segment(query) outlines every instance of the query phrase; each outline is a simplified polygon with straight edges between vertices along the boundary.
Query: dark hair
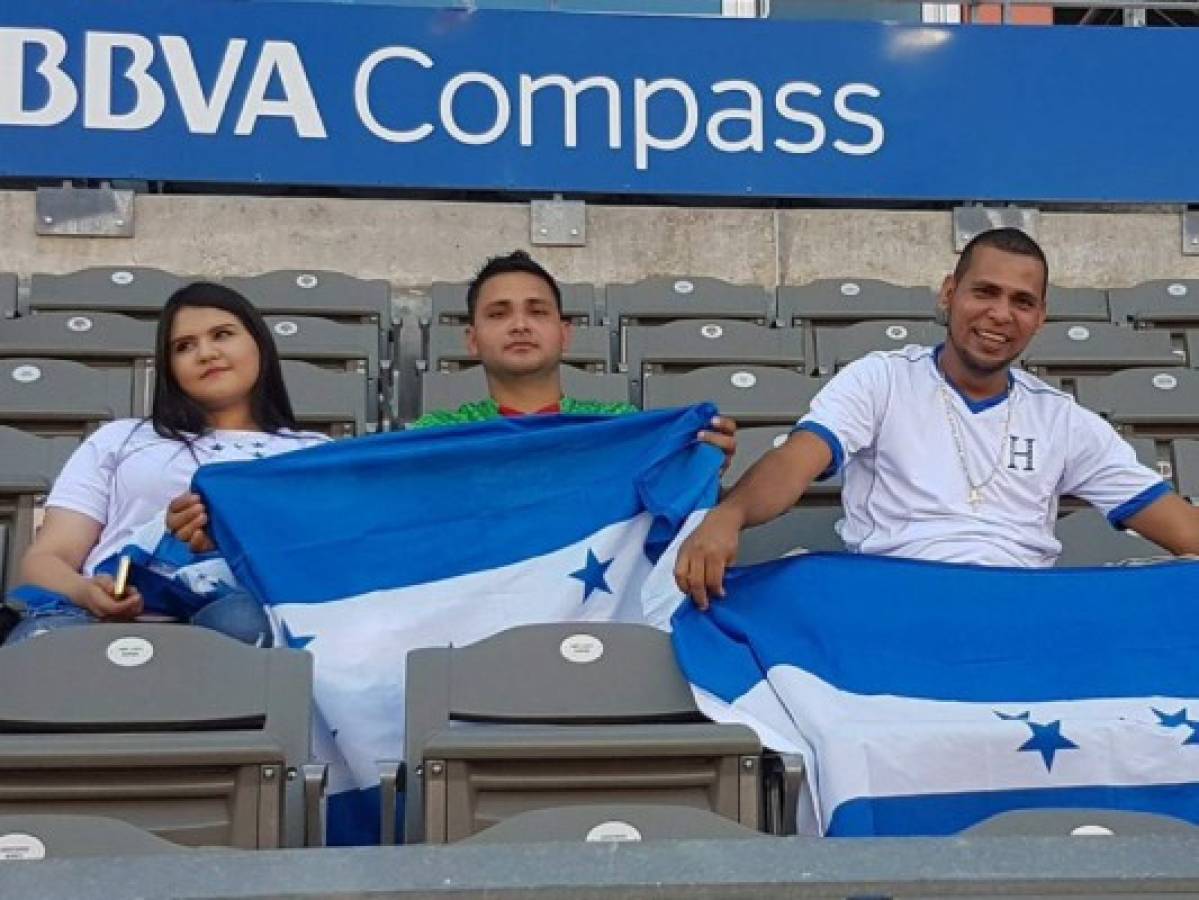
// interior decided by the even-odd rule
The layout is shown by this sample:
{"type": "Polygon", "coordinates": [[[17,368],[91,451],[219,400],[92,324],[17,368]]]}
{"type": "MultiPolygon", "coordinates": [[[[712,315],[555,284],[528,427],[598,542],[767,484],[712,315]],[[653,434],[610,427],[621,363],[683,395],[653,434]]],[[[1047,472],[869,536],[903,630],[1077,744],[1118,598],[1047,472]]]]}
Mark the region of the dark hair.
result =
{"type": "Polygon", "coordinates": [[[475,276],[468,288],[466,299],[469,320],[473,323],[479,294],[484,283],[492,277],[517,272],[531,274],[544,280],[551,289],[559,315],[562,313],[561,289],[552,275],[523,250],[516,250],[508,254],[489,258],[475,276]]]}
{"type": "Polygon", "coordinates": [[[1006,227],[983,231],[970,240],[963,249],[953,272],[954,282],[960,281],[969,269],[974,251],[981,247],[989,247],[1007,253],[1025,256],[1037,259],[1043,268],[1044,276],[1042,295],[1047,291],[1049,266],[1044,252],[1035,240],[1019,229],[1010,227],[1006,227]]]}
{"type": "Polygon", "coordinates": [[[178,290],[168,299],[159,317],[155,345],[155,375],[151,419],[155,431],[161,436],[182,441],[190,445],[189,435],[203,434],[209,430],[208,417],[204,409],[181,389],[171,368],[171,332],[176,315],[182,308],[215,308],[231,313],[239,319],[257,344],[259,355],[259,374],[251,395],[251,415],[259,430],[272,433],[284,429],[299,430],[284,383],[277,350],[263,318],[243,295],[227,287],[209,282],[196,282],[178,290]]]}

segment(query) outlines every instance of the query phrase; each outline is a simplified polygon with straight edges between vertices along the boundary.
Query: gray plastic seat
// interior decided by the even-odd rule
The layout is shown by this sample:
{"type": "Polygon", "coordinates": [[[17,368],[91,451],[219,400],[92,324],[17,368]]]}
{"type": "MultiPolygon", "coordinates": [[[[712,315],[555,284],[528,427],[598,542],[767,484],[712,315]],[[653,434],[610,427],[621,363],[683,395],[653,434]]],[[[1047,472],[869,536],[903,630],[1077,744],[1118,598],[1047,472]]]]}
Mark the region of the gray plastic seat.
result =
{"type": "Polygon", "coordinates": [[[877,279],[821,279],[802,286],[780,286],[778,290],[778,319],[781,324],[792,325],[807,322],[826,324],[840,323],[845,324],[874,319],[931,320],[934,314],[935,296],[929,288],[920,286],[911,287],[901,286],[878,280],[877,279]]]}
{"type": "Polygon", "coordinates": [[[0,815],[49,814],[101,815],[121,819],[171,841],[190,846],[217,845],[250,849],[323,844],[322,799],[325,767],[309,765],[312,695],[312,657],[298,650],[253,648],[202,627],[129,623],[55,630],[0,651],[0,815]]]}
{"type": "Polygon", "coordinates": [[[377,385],[361,374],[326,369],[309,363],[296,360],[282,360],[282,374],[299,424],[310,429],[324,431],[334,436],[360,435],[375,429],[379,415],[379,399],[377,395],[377,385]]]}
{"type": "Polygon", "coordinates": [[[131,370],[115,368],[96,368],[70,361],[39,358],[0,359],[0,424],[13,425],[38,434],[84,434],[102,422],[133,415],[131,370]]]}
{"type": "Polygon", "coordinates": [[[598,804],[581,805],[530,810],[505,819],[463,840],[466,844],[497,844],[563,842],[613,842],[694,839],[761,839],[767,835],[709,811],[688,807],[638,803],[598,804]]]}
{"type": "Polygon", "coordinates": [[[103,816],[32,814],[28,815],[0,815],[0,862],[92,857],[139,856],[189,852],[190,848],[166,840],[122,820],[103,816]]]}
{"type": "Polygon", "coordinates": [[[0,577],[0,591],[15,586],[18,573],[18,564],[34,535],[41,499],[50,489],[66,461],[79,443],[78,439],[69,436],[43,438],[12,428],[0,426],[0,520],[7,525],[6,545],[0,552],[8,578],[0,577]]]}
{"type": "Polygon", "coordinates": [[[606,289],[606,323],[621,329],[629,325],[685,319],[730,319],[748,321],[763,325],[768,324],[771,313],[771,297],[765,289],[756,285],[735,285],[715,278],[701,277],[654,277],[630,284],[609,284],[606,289]]]}
{"type": "Polygon", "coordinates": [[[17,313],[18,281],[14,274],[0,271],[0,318],[14,317],[17,313]]]}
{"type": "MultiPolygon", "coordinates": [[[[468,283],[437,282],[430,286],[431,316],[430,325],[469,325],[466,299],[468,283]]],[[[563,317],[579,325],[596,323],[596,290],[594,284],[560,283],[563,317]]]]}
{"type": "Polygon", "coordinates": [[[1057,520],[1055,533],[1063,548],[1055,566],[1062,568],[1115,565],[1131,559],[1144,559],[1168,556],[1168,552],[1149,541],[1131,532],[1114,529],[1104,515],[1095,509],[1087,508],[1066,514],[1057,520]]]}
{"type": "Polygon", "coordinates": [[[458,841],[512,816],[531,809],[582,804],[640,802],[705,808],[754,829],[761,825],[761,744],[746,726],[710,723],[697,710],[690,688],[677,668],[669,635],[645,625],[577,622],[520,626],[466,647],[421,649],[409,653],[407,661],[405,755],[411,775],[406,786],[405,839],[441,843],[458,841]]]}
{"type": "MultiPolygon", "coordinates": [[[[421,379],[422,411],[453,410],[465,403],[480,401],[488,396],[486,378],[481,368],[476,366],[463,371],[450,373],[426,372],[421,379]]],[[[569,396],[577,399],[613,403],[629,402],[628,380],[624,375],[587,373],[570,366],[562,366],[563,391],[569,396]]]]}
{"type": "Polygon", "coordinates": [[[1050,284],[1047,293],[1047,320],[1051,322],[1106,322],[1110,321],[1107,291],[1102,289],[1085,287],[1062,287],[1050,284]]]}
{"type": "Polygon", "coordinates": [[[1199,502],[1199,440],[1178,440],[1172,444],[1174,467],[1178,491],[1182,496],[1190,499],[1194,502],[1199,502]]]}
{"type": "Polygon", "coordinates": [[[1076,383],[1076,397],[1081,404],[1103,415],[1127,433],[1169,438],[1193,436],[1199,432],[1199,370],[1183,368],[1141,368],[1124,370],[1102,377],[1079,377],[1076,383]]]}
{"type": "Polygon", "coordinates": [[[359,373],[377,380],[380,369],[379,349],[376,328],[369,324],[340,322],[313,316],[281,316],[273,315],[264,317],[281,358],[305,361],[324,367],[359,373]]]}
{"type": "Polygon", "coordinates": [[[231,276],[220,279],[222,283],[242,293],[264,314],[294,316],[316,316],[342,321],[374,322],[385,332],[393,320],[390,298],[390,287],[387,281],[379,279],[360,279],[340,272],[313,270],[278,270],[251,276],[231,276]]]}
{"type": "Polygon", "coordinates": [[[794,328],[767,328],[759,325],[731,320],[694,319],[653,326],[631,326],[625,329],[622,362],[633,379],[640,379],[646,372],[663,373],[689,370],[701,366],[725,363],[786,367],[802,372],[805,362],[803,330],[794,328]]]}
{"type": "Polygon", "coordinates": [[[36,274],[32,276],[26,308],[21,311],[99,311],[134,314],[144,318],[157,316],[170,295],[188,283],[191,279],[153,268],[129,266],[125,267],[93,267],[66,274],[36,274]]]}
{"type": "Polygon", "coordinates": [[[962,834],[966,836],[1006,837],[1015,836],[1119,836],[1123,837],[1157,835],[1199,836],[1199,829],[1187,821],[1169,816],[1124,810],[1104,809],[1029,809],[1004,812],[990,817],[966,829],[962,834]]]}
{"type": "Polygon", "coordinates": [[[1160,326],[1173,324],[1194,325],[1199,322],[1199,280],[1173,279],[1164,279],[1145,282],[1128,288],[1110,289],[1108,293],[1113,322],[1128,322],[1144,325],[1160,326]]]}
{"type": "Polygon", "coordinates": [[[741,534],[737,565],[750,565],[782,557],[798,551],[821,552],[844,552],[846,547],[834,527],[844,515],[841,506],[799,505],[772,521],[746,530],[741,534]]]}
{"type": "Polygon", "coordinates": [[[864,322],[843,326],[829,326],[816,329],[814,338],[816,365],[814,371],[822,375],[832,374],[852,362],[874,351],[898,350],[910,344],[934,346],[945,341],[945,328],[933,322],[881,320],[864,322]]]}
{"type": "MultiPolygon", "coordinates": [[[[479,361],[467,351],[464,326],[431,324],[428,331],[428,347],[424,369],[433,372],[448,372],[457,371],[477,365],[479,361]]],[[[564,363],[598,373],[608,372],[610,368],[611,347],[610,335],[607,329],[601,326],[585,325],[574,325],[570,347],[562,356],[564,363]]]]}
{"type": "Polygon", "coordinates": [[[1164,331],[1139,330],[1107,323],[1075,323],[1048,323],[1033,339],[1024,352],[1022,362],[1025,367],[1039,374],[1089,374],[1109,372],[1131,367],[1171,367],[1186,363],[1185,351],[1174,347],[1171,335],[1164,331]]]}
{"type": "MultiPolygon", "coordinates": [[[[729,468],[722,477],[722,484],[726,487],[731,487],[759,460],[768,452],[786,441],[794,426],[790,423],[785,425],[739,428],[737,435],[737,451],[729,468]]],[[[825,481],[813,482],[805,493],[805,497],[828,496],[839,496],[842,483],[840,474],[825,481]]]]}
{"type": "Polygon", "coordinates": [[[793,423],[808,410],[811,400],[824,384],[826,379],[813,378],[785,369],[760,366],[709,366],[681,374],[648,375],[644,377],[643,404],[646,409],[685,406],[707,401],[715,403],[722,414],[733,417],[742,425],[785,423],[793,423]]]}

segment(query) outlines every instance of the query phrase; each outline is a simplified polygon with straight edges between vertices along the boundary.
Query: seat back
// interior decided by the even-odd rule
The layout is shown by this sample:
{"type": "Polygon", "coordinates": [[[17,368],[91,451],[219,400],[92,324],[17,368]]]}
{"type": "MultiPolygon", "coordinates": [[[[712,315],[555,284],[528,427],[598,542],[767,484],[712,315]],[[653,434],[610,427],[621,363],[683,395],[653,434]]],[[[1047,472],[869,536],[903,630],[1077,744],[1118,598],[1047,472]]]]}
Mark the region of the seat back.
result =
{"type": "Polygon", "coordinates": [[[613,800],[670,803],[709,808],[756,828],[760,817],[759,741],[747,728],[705,722],[676,664],[668,635],[643,625],[576,622],[533,625],[510,629],[469,647],[422,649],[408,654],[405,755],[415,775],[406,786],[406,838],[439,842],[458,840],[525,809],[613,800]]]}
{"type": "Polygon", "coordinates": [[[188,283],[190,279],[153,268],[130,266],[126,267],[95,267],[64,274],[33,274],[27,306],[31,311],[98,311],[133,314],[142,318],[156,317],[170,295],[188,283]]]}
{"type": "Polygon", "coordinates": [[[164,839],[122,820],[102,816],[30,814],[26,815],[0,815],[0,861],[34,860],[91,857],[138,856],[188,852],[188,848],[164,839]]]}
{"type": "Polygon", "coordinates": [[[1199,395],[1199,370],[1183,368],[1140,368],[1122,370],[1103,377],[1079,377],[1076,383],[1076,397],[1081,404],[1103,415],[1127,434],[1169,438],[1194,436],[1199,434],[1199,404],[1194,401],[1199,395]]]}
{"type": "Polygon", "coordinates": [[[1108,294],[1113,321],[1155,326],[1161,326],[1174,324],[1193,325],[1199,322],[1199,280],[1163,279],[1145,282],[1128,288],[1110,290],[1108,294]]]}
{"type": "Polygon", "coordinates": [[[1059,517],[1055,527],[1056,536],[1062,544],[1062,551],[1056,563],[1058,568],[1113,565],[1131,559],[1142,559],[1165,556],[1167,552],[1151,542],[1131,532],[1115,529],[1101,513],[1093,509],[1082,509],[1059,517]]]}
{"type": "Polygon", "coordinates": [[[7,536],[0,549],[0,559],[3,563],[3,570],[0,574],[0,591],[14,587],[18,576],[19,561],[32,540],[42,497],[49,491],[60,470],[79,443],[77,439],[69,436],[45,438],[0,425],[0,522],[5,523],[7,536]]]}
{"type": "Polygon", "coordinates": [[[1199,440],[1182,440],[1173,442],[1173,465],[1178,491],[1182,496],[1191,499],[1193,503],[1199,501],[1199,440]]]}
{"type": "Polygon", "coordinates": [[[778,320],[785,325],[813,322],[824,324],[846,324],[875,319],[930,320],[934,317],[935,295],[926,287],[905,287],[874,279],[823,279],[800,286],[781,286],[778,290],[778,320]]]}
{"type": "Polygon", "coordinates": [[[1087,287],[1062,287],[1050,284],[1046,299],[1048,322],[1095,322],[1102,323],[1110,321],[1109,304],[1107,290],[1087,287]]]}
{"type": "Polygon", "coordinates": [[[836,531],[836,524],[845,515],[839,505],[802,505],[794,508],[768,523],[744,530],[741,538],[737,564],[748,565],[779,558],[798,551],[827,552],[845,551],[845,546],[836,531]]]}
{"type": "Polygon", "coordinates": [[[698,277],[654,277],[630,284],[609,284],[606,288],[606,322],[621,329],[629,325],[685,319],[736,319],[764,325],[768,323],[771,312],[770,294],[758,285],[737,285],[714,278],[698,277]]]}
{"type": "Polygon", "coordinates": [[[1093,809],[1029,809],[1004,812],[979,822],[962,832],[967,836],[1006,837],[1013,836],[1121,836],[1158,835],[1199,836],[1199,830],[1189,822],[1169,816],[1123,810],[1093,809]]]}
{"type": "Polygon", "coordinates": [[[636,380],[648,369],[658,372],[684,370],[706,365],[729,363],[772,365],[801,370],[805,364],[803,329],[789,328],[771,328],[734,320],[694,319],[653,326],[631,326],[625,329],[622,363],[636,380]]]}
{"type": "Polygon", "coordinates": [[[7,318],[15,316],[17,312],[18,284],[17,278],[14,273],[0,272],[0,318],[7,318]]]}
{"type": "Polygon", "coordinates": [[[329,370],[310,363],[297,360],[283,360],[281,366],[284,380],[298,421],[304,427],[329,433],[335,436],[360,435],[372,429],[379,417],[379,398],[375,392],[377,383],[358,373],[329,370]]]}
{"type": "Polygon", "coordinates": [[[1165,331],[1139,330],[1107,323],[1073,323],[1049,323],[1034,337],[1022,355],[1022,362],[1025,367],[1039,374],[1050,373],[1059,375],[1107,373],[1125,368],[1142,366],[1171,367],[1185,362],[1185,350],[1174,347],[1171,335],[1165,331]]]}
{"type": "Polygon", "coordinates": [[[685,406],[707,401],[715,403],[722,414],[733,417],[742,425],[755,425],[793,423],[808,410],[811,401],[828,379],[813,378],[785,369],[763,366],[725,366],[706,366],[683,374],[649,374],[644,377],[643,407],[647,409],[685,406]]]}
{"type": "Polygon", "coordinates": [[[465,839],[464,844],[504,844],[558,842],[633,842],[669,839],[746,839],[765,838],[764,834],[706,810],[687,807],[637,803],[614,804],[606,803],[537,809],[519,813],[465,839]]]}
{"type": "Polygon", "coordinates": [[[251,276],[232,276],[221,279],[222,283],[244,294],[262,314],[289,316],[316,316],[342,321],[372,322],[382,331],[386,331],[392,323],[389,283],[381,279],[362,279],[334,271],[308,270],[278,270],[251,276]]]}
{"type": "Polygon", "coordinates": [[[39,358],[0,359],[0,423],[20,427],[38,434],[79,434],[88,432],[100,423],[133,415],[132,390],[132,374],[128,369],[94,368],[70,361],[39,358]]]}
{"type": "Polygon", "coordinates": [[[911,344],[933,346],[945,340],[945,328],[933,322],[884,320],[857,323],[852,325],[819,327],[815,332],[815,372],[824,375],[830,374],[873,351],[897,350],[911,344]]]}
{"type": "Polygon", "coordinates": [[[116,817],[181,844],[253,848],[303,844],[311,811],[299,773],[309,758],[312,676],[311,656],[295,650],[253,648],[206,629],[179,625],[99,625],[50,631],[0,652],[0,773],[0,814],[86,814],[116,817]]]}

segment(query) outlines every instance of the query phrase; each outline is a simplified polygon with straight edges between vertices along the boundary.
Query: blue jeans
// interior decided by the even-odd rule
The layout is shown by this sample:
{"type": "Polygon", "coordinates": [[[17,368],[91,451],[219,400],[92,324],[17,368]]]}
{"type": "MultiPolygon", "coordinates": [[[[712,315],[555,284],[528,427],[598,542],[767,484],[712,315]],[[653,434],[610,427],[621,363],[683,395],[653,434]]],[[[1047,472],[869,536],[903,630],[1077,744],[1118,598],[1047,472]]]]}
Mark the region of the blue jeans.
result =
{"type": "MultiPolygon", "coordinates": [[[[265,610],[247,593],[239,591],[208,604],[191,616],[191,624],[219,632],[247,644],[268,648],[273,646],[273,633],[265,610]]],[[[4,644],[12,645],[53,630],[91,624],[99,620],[86,611],[78,607],[37,616],[26,616],[13,628],[4,644]]]]}

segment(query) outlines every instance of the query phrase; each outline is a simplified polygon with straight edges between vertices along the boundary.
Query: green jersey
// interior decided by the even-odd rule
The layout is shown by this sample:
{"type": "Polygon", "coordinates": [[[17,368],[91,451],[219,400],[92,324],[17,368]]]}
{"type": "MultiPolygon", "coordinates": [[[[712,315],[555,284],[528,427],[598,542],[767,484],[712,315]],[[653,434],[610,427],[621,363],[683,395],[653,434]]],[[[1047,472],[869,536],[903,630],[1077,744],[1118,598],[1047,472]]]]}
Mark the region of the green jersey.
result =
{"type": "MultiPolygon", "coordinates": [[[[437,410],[426,413],[412,423],[411,428],[422,428],[461,424],[492,420],[501,417],[501,411],[497,403],[490,397],[485,400],[463,404],[456,410],[437,410]]],[[[563,397],[560,403],[559,413],[571,415],[622,415],[637,412],[637,407],[627,403],[608,403],[563,397]]]]}

